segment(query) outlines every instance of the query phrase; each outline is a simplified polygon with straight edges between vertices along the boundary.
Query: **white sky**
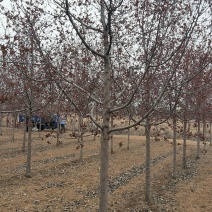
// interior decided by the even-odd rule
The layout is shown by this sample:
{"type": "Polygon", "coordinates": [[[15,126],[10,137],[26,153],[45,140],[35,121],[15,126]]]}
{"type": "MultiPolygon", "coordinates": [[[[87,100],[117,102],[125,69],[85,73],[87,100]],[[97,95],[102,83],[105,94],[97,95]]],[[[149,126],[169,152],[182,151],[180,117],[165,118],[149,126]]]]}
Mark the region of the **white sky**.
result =
{"type": "MultiPolygon", "coordinates": [[[[4,31],[3,28],[3,27],[5,24],[5,20],[1,13],[3,11],[0,11],[0,34],[4,31]]],[[[9,9],[10,7],[11,9],[11,3],[10,5],[11,1],[9,0],[2,0],[4,1],[0,2],[0,5],[4,6],[4,7],[9,9]]]]}

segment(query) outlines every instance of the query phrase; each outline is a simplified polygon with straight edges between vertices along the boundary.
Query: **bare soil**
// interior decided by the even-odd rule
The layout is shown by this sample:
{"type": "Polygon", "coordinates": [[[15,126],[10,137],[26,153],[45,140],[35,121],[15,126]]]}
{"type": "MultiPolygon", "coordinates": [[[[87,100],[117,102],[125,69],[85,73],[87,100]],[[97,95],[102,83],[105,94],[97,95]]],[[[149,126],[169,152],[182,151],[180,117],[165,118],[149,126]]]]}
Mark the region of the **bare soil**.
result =
{"type": "MultiPolygon", "coordinates": [[[[32,178],[23,177],[25,173],[26,153],[21,151],[23,139],[23,133],[21,129],[15,129],[15,141],[11,142],[11,135],[12,129],[4,127],[2,136],[0,136],[0,156],[1,160],[0,175],[0,212],[20,211],[41,212],[47,211],[60,212],[64,211],[87,212],[93,212],[98,211],[99,197],[99,156],[100,142],[98,137],[94,142],[92,135],[85,137],[85,141],[83,149],[83,160],[79,160],[80,154],[80,150],[76,148],[79,144],[76,138],[70,138],[70,130],[61,135],[60,141],[63,143],[56,147],[56,138],[52,136],[49,139],[45,138],[46,132],[42,132],[39,139],[39,132],[33,132],[32,153],[32,162],[31,166],[32,174],[32,178]]],[[[152,138],[151,154],[152,164],[151,170],[152,184],[151,190],[152,194],[152,203],[148,205],[145,201],[145,137],[140,135],[130,135],[130,148],[127,150],[127,135],[114,135],[114,154],[110,154],[109,179],[110,177],[109,190],[109,212],[120,212],[158,211],[201,212],[212,211],[212,147],[207,143],[207,154],[200,153],[200,159],[196,160],[196,141],[187,140],[187,168],[182,170],[182,140],[178,140],[177,169],[177,179],[172,178],[173,147],[171,143],[164,140],[156,141],[152,138]],[[119,147],[119,142],[123,142],[123,146],[119,147]]],[[[203,143],[200,148],[203,149],[203,143]]]]}

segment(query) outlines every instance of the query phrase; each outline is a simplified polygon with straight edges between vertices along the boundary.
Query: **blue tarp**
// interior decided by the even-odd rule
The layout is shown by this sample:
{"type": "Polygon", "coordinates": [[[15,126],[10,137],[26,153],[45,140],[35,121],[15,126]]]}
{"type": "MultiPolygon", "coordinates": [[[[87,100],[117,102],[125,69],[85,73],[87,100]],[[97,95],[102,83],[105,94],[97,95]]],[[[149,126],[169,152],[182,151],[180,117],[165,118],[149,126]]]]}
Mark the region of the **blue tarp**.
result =
{"type": "Polygon", "coordinates": [[[24,115],[19,115],[19,122],[24,122],[25,118],[24,115]]]}
{"type": "MultiPolygon", "coordinates": [[[[49,128],[56,129],[57,127],[57,123],[59,119],[60,124],[64,124],[63,125],[66,123],[66,119],[64,118],[60,118],[59,116],[55,115],[53,115],[50,119],[46,119],[42,117],[41,116],[41,121],[42,125],[45,125],[45,129],[51,129],[49,128]]],[[[34,123],[40,123],[40,117],[35,115],[34,117],[33,115],[31,121],[34,123]]],[[[25,120],[25,116],[23,115],[19,115],[19,122],[24,122],[25,120]]]]}
{"type": "MultiPolygon", "coordinates": [[[[32,116],[32,117],[31,121],[34,122],[39,123],[40,121],[40,117],[38,116],[32,116]]],[[[24,122],[25,120],[25,116],[23,115],[19,115],[19,122],[24,122]]],[[[43,118],[41,118],[41,122],[45,121],[45,119],[43,118]]]]}

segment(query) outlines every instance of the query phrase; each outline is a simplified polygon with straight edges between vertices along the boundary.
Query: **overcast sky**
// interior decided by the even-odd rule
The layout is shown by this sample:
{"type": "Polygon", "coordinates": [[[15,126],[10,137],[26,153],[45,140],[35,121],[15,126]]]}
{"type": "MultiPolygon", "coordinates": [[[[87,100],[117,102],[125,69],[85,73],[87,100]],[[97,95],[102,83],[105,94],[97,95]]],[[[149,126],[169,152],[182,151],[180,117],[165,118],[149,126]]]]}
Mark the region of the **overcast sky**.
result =
{"type": "MultiPolygon", "coordinates": [[[[5,25],[5,21],[4,16],[1,15],[2,10],[1,12],[0,10],[0,33],[4,31],[2,27],[5,25]]],[[[0,0],[0,4],[7,8],[10,8],[10,0],[4,0],[2,1],[0,0]]]]}
{"type": "MultiPolygon", "coordinates": [[[[10,7],[10,2],[12,1],[8,0],[3,0],[4,1],[0,2],[0,4],[8,8],[10,7]]],[[[0,1],[1,1],[1,0],[0,0],[0,1]]]]}

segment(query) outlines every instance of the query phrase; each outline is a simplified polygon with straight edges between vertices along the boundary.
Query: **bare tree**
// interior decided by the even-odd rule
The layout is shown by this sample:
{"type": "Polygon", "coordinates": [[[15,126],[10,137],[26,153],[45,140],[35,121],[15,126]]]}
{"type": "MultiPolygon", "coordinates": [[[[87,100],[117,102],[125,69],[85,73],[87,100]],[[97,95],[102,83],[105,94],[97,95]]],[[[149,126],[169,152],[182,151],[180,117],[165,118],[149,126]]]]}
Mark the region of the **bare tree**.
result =
{"type": "MultiPolygon", "coordinates": [[[[101,212],[108,211],[108,178],[109,156],[108,150],[110,135],[116,131],[128,129],[140,125],[142,121],[146,121],[146,149],[147,153],[146,164],[147,173],[146,178],[146,198],[149,203],[151,199],[150,178],[150,138],[151,116],[160,109],[170,91],[170,83],[175,75],[194,32],[199,18],[203,14],[204,7],[199,0],[193,7],[192,2],[166,1],[156,2],[152,1],[132,2],[122,0],[118,1],[110,0],[69,2],[68,0],[60,1],[55,0],[50,2],[54,11],[48,22],[40,5],[33,5],[28,2],[38,17],[42,17],[39,26],[35,25],[33,19],[26,15],[25,21],[28,25],[33,39],[33,44],[38,52],[40,61],[44,63],[42,67],[45,79],[57,86],[57,91],[60,90],[76,110],[77,114],[83,117],[86,113],[101,132],[100,175],[100,203],[99,208],[101,212]],[[130,123],[122,127],[115,127],[110,124],[110,118],[117,113],[121,113],[125,116],[129,115],[129,106],[139,105],[140,111],[135,118],[132,113],[130,123]],[[92,115],[89,102],[94,104],[102,117],[100,121],[92,115]],[[89,107],[81,107],[82,102],[89,107]]],[[[27,14],[27,10],[21,10],[27,14]]],[[[180,83],[185,82],[181,79],[180,83]]]]}

